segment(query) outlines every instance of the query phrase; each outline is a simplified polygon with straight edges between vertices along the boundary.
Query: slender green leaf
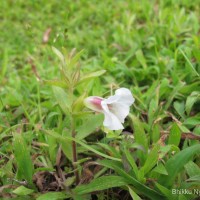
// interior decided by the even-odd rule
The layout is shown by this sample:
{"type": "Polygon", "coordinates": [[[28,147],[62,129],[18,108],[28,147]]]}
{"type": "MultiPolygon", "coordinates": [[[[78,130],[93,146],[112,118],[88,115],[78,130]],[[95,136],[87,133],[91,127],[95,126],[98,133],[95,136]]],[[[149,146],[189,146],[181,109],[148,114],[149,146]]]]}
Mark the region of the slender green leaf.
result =
{"type": "Polygon", "coordinates": [[[177,146],[179,145],[181,137],[181,131],[179,127],[176,123],[173,123],[172,128],[171,128],[169,137],[168,142],[169,146],[171,144],[177,146]]]}
{"type": "Polygon", "coordinates": [[[165,167],[162,163],[159,163],[158,166],[155,167],[152,171],[152,172],[156,172],[160,174],[168,175],[168,173],[165,167]]]}
{"type": "Polygon", "coordinates": [[[144,170],[144,174],[148,173],[156,164],[158,161],[159,156],[159,152],[158,152],[160,148],[159,145],[155,145],[148,155],[147,159],[143,167],[141,168],[144,170]]]}
{"type": "Polygon", "coordinates": [[[87,94],[86,92],[82,92],[84,93],[78,97],[74,102],[72,106],[73,113],[80,112],[82,111],[85,106],[84,103],[84,99],[86,98],[87,94]]]}
{"type": "Polygon", "coordinates": [[[183,101],[182,102],[176,101],[174,103],[174,107],[176,111],[182,119],[185,119],[185,113],[184,115],[185,111],[185,105],[183,101]]]}
{"type": "Polygon", "coordinates": [[[197,90],[198,91],[200,87],[200,81],[196,81],[196,82],[186,85],[183,86],[179,91],[181,94],[189,96],[191,93],[191,91],[196,91],[197,90]]]}
{"type": "Polygon", "coordinates": [[[192,126],[193,127],[200,124],[200,114],[193,117],[190,117],[185,120],[183,124],[184,125],[192,126]]]}
{"type": "Polygon", "coordinates": [[[200,92],[192,92],[190,96],[188,96],[186,102],[185,109],[188,115],[189,115],[193,106],[198,99],[200,99],[200,92]]]}
{"type": "Polygon", "coordinates": [[[71,195],[66,194],[66,192],[49,192],[44,194],[43,194],[39,196],[36,200],[63,200],[70,197],[71,195]]]}
{"type": "Polygon", "coordinates": [[[158,184],[160,183],[155,183],[156,186],[168,200],[176,200],[177,199],[176,195],[173,195],[171,190],[170,190],[162,185],[158,184]]]}
{"type": "Polygon", "coordinates": [[[72,57],[69,63],[69,67],[74,67],[74,66],[78,61],[80,58],[85,52],[85,51],[83,48],[82,50],[74,55],[73,58],[72,57]]]}
{"type": "Polygon", "coordinates": [[[148,117],[148,121],[150,125],[152,125],[155,115],[157,107],[158,107],[157,101],[154,99],[152,99],[149,106],[148,117]]]}
{"type": "Polygon", "coordinates": [[[144,129],[142,124],[139,120],[138,118],[131,114],[130,115],[130,116],[132,120],[134,128],[134,135],[136,143],[137,143],[143,146],[146,151],[148,147],[148,146],[146,134],[145,135],[144,129]]]}
{"type": "Polygon", "coordinates": [[[62,53],[56,48],[52,46],[52,49],[53,51],[57,56],[60,60],[63,66],[65,65],[65,59],[62,53]]]}
{"type": "Polygon", "coordinates": [[[176,96],[179,91],[180,90],[181,90],[184,85],[186,84],[182,82],[178,82],[178,84],[174,86],[173,90],[170,94],[168,98],[167,102],[165,106],[165,110],[167,110],[171,104],[175,96],[176,96]]]}
{"type": "Polygon", "coordinates": [[[34,190],[30,189],[27,188],[23,186],[20,186],[14,190],[13,193],[14,193],[21,196],[28,195],[34,192],[34,190]]]}
{"type": "Polygon", "coordinates": [[[187,174],[190,176],[188,177],[192,177],[196,175],[200,175],[200,169],[198,165],[192,161],[189,161],[185,166],[185,168],[187,172],[187,174]]]}
{"type": "MultiPolygon", "coordinates": [[[[66,141],[62,141],[58,142],[61,144],[61,147],[66,157],[71,161],[73,161],[73,157],[72,146],[72,140],[68,139],[64,140],[66,141]]],[[[63,130],[62,135],[71,137],[71,132],[67,130],[63,130]]],[[[56,138],[51,136],[53,138],[56,140],[57,140],[56,138]]]]}
{"type": "Polygon", "coordinates": [[[138,61],[139,63],[140,61],[140,63],[145,70],[147,67],[146,60],[143,54],[142,50],[138,50],[138,52],[137,50],[135,54],[138,61]]]}
{"type": "Polygon", "coordinates": [[[133,186],[134,186],[135,190],[136,188],[138,192],[148,197],[153,200],[159,200],[163,198],[163,196],[156,191],[152,189],[141,183],[134,178],[123,170],[123,167],[118,162],[106,160],[100,160],[102,161],[98,161],[98,163],[106,167],[110,168],[114,170],[121,176],[127,180],[127,184],[128,183],[133,186]]]}
{"type": "Polygon", "coordinates": [[[68,114],[71,108],[72,100],[70,96],[61,88],[59,87],[54,86],[52,87],[54,95],[56,99],[56,100],[61,108],[63,112],[68,114]]]}
{"type": "Polygon", "coordinates": [[[74,141],[82,146],[88,150],[97,154],[105,158],[117,161],[121,161],[121,159],[109,156],[96,150],[83,142],[80,141],[80,140],[67,136],[62,136],[57,133],[53,131],[47,130],[42,130],[49,135],[50,135],[54,137],[58,140],[65,143],[66,142],[70,141],[68,140],[74,141]]]}
{"type": "Polygon", "coordinates": [[[157,113],[159,101],[159,87],[157,87],[155,91],[156,92],[152,92],[155,94],[153,98],[151,100],[149,105],[148,116],[148,122],[151,127],[153,122],[154,121],[156,116],[157,116],[157,113]]]}
{"type": "Polygon", "coordinates": [[[189,182],[198,182],[200,185],[200,174],[196,175],[195,175],[191,177],[188,179],[186,180],[189,182]]]}
{"type": "Polygon", "coordinates": [[[146,159],[146,153],[148,148],[148,144],[147,137],[145,133],[143,125],[138,118],[131,114],[129,114],[130,117],[133,123],[134,134],[135,142],[141,145],[144,149],[144,151],[137,151],[137,154],[140,160],[141,164],[145,164],[144,163],[146,159]]]}
{"type": "Polygon", "coordinates": [[[112,188],[114,187],[118,187],[127,185],[127,181],[123,177],[117,176],[104,176],[95,179],[88,184],[86,185],[81,185],[76,187],[73,191],[74,192],[78,194],[78,195],[85,194],[97,191],[99,191],[112,188]]]}
{"type": "Polygon", "coordinates": [[[131,187],[128,187],[129,191],[130,194],[133,200],[142,200],[134,191],[131,187]]]}
{"type": "Polygon", "coordinates": [[[45,83],[49,85],[55,86],[63,88],[67,88],[67,85],[64,81],[60,80],[43,80],[44,82],[45,83]]]}
{"type": "Polygon", "coordinates": [[[160,126],[158,124],[154,124],[152,128],[152,132],[151,136],[153,143],[156,143],[160,138],[160,126]]]}
{"type": "Polygon", "coordinates": [[[100,146],[107,151],[108,151],[110,155],[115,156],[117,158],[121,158],[121,154],[120,153],[115,147],[111,146],[108,144],[98,142],[97,145],[100,146]]]}
{"type": "Polygon", "coordinates": [[[199,77],[200,77],[199,73],[198,73],[189,59],[182,49],[179,48],[179,50],[182,54],[188,63],[193,72],[199,77]]]}
{"type": "Polygon", "coordinates": [[[138,168],[133,157],[130,152],[127,148],[124,148],[124,152],[126,156],[126,157],[130,164],[132,168],[137,179],[138,179],[138,168]]]}
{"type": "Polygon", "coordinates": [[[56,138],[50,137],[52,136],[47,136],[46,140],[48,144],[49,155],[52,162],[53,163],[57,162],[56,161],[57,147],[57,143],[55,139],[56,138]]]}
{"type": "Polygon", "coordinates": [[[99,114],[97,115],[90,116],[92,115],[90,115],[88,119],[84,121],[83,125],[79,126],[76,131],[77,131],[77,133],[76,138],[78,139],[82,139],[86,137],[90,134],[94,132],[98,127],[102,126],[103,122],[103,115],[99,114]]]}
{"type": "Polygon", "coordinates": [[[14,133],[14,139],[13,143],[14,155],[16,160],[18,173],[18,178],[22,180],[23,179],[24,179],[31,185],[33,185],[32,181],[33,171],[34,170],[32,161],[30,153],[29,148],[26,143],[25,139],[23,138],[22,134],[14,133]]]}
{"type": "Polygon", "coordinates": [[[82,77],[78,83],[76,84],[78,85],[83,83],[84,82],[96,77],[98,77],[102,75],[107,71],[105,70],[101,70],[99,71],[93,72],[82,77]]]}
{"type": "Polygon", "coordinates": [[[168,173],[168,176],[163,175],[159,178],[158,182],[162,185],[169,187],[171,187],[174,181],[174,180],[179,172],[183,169],[184,165],[188,163],[192,159],[194,155],[200,153],[200,144],[196,144],[181,151],[167,161],[165,166],[168,173]]]}

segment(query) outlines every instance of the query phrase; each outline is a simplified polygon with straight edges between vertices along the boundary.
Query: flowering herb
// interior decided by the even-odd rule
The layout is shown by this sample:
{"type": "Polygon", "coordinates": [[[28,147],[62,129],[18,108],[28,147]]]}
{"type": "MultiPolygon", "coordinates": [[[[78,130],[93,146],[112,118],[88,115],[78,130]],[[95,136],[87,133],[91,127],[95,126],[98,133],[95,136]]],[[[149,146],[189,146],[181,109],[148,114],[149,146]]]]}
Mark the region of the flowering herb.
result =
{"type": "Polygon", "coordinates": [[[120,88],[115,91],[115,95],[111,96],[106,99],[96,96],[91,96],[87,98],[86,98],[84,102],[87,107],[93,110],[104,114],[104,120],[103,125],[110,130],[119,130],[124,128],[122,124],[129,113],[130,111],[130,107],[134,102],[135,100],[132,95],[129,89],[125,88],[120,88]]]}

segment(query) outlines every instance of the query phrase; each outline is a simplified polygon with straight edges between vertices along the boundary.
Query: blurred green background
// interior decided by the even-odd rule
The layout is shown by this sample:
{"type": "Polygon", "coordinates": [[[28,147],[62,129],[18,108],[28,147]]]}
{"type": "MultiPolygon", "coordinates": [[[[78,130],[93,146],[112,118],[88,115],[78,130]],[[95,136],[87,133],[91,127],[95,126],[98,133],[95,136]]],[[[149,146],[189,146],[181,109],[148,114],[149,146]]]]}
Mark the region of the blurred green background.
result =
{"type": "MultiPolygon", "coordinates": [[[[200,136],[200,17],[200,0],[194,0],[114,0],[106,0],[102,1],[96,0],[64,0],[60,1],[54,0],[0,0],[0,144],[0,178],[1,184],[12,184],[9,178],[14,179],[17,175],[17,167],[21,169],[17,159],[13,157],[13,152],[17,155],[12,134],[20,129],[21,123],[28,124],[23,130],[24,144],[30,151],[31,156],[39,154],[38,159],[44,165],[46,170],[53,171],[59,144],[54,140],[39,132],[39,128],[54,129],[60,133],[65,129],[69,122],[67,117],[63,113],[57,103],[50,86],[45,84],[44,80],[56,79],[59,75],[59,68],[61,64],[57,56],[52,52],[52,45],[61,51],[71,53],[75,47],[78,53],[81,49],[85,51],[80,60],[81,72],[83,74],[105,69],[107,73],[81,86],[74,93],[78,97],[87,90],[88,95],[103,96],[109,95],[110,88],[128,87],[137,101],[130,112],[137,116],[137,120],[127,120],[125,126],[133,133],[132,125],[142,133],[146,142],[148,140],[148,150],[159,141],[162,131],[170,131],[179,134],[174,142],[173,134],[166,144],[176,146],[177,152],[199,143],[198,140],[193,141],[187,140],[181,141],[181,132],[191,132],[200,136]],[[38,148],[33,148],[32,140],[41,143],[38,148]],[[12,166],[17,166],[14,170],[12,166]]],[[[95,132],[88,140],[95,143],[98,137],[105,137],[106,145],[110,145],[105,136],[98,130],[91,118],[81,122],[78,130],[84,129],[88,135],[95,132]],[[93,130],[87,130],[88,126],[84,122],[90,123],[93,130]]],[[[195,159],[197,164],[193,163],[187,168],[185,174],[176,182],[181,183],[186,177],[192,166],[198,168],[199,160],[195,159]]],[[[100,146],[90,145],[95,149],[99,150],[100,146]]],[[[122,156],[121,148],[117,155],[122,156]]],[[[25,153],[31,163],[30,155],[25,153]]],[[[32,170],[29,179],[34,174],[32,170]]],[[[102,153],[106,150],[102,148],[102,153]]]]}

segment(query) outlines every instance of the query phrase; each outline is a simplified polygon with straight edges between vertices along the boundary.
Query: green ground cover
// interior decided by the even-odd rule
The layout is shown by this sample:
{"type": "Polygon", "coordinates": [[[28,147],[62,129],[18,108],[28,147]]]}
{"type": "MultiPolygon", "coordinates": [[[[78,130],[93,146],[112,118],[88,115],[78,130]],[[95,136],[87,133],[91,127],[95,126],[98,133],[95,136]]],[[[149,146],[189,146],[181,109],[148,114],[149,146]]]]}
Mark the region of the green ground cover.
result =
{"type": "Polygon", "coordinates": [[[197,199],[200,194],[200,143],[200,1],[176,0],[139,0],[116,1],[108,0],[104,1],[68,0],[64,1],[48,0],[39,1],[35,0],[26,1],[22,0],[0,0],[0,165],[0,199],[33,199],[42,200],[73,199],[78,200],[103,199],[135,199],[159,199],[190,200],[197,199]],[[124,123],[125,129],[121,131],[109,131],[102,126],[103,120],[102,115],[91,112],[82,104],[85,97],[92,96],[108,97],[116,88],[124,87],[130,89],[135,99],[129,115],[124,123]],[[72,145],[76,145],[77,158],[75,163],[72,145]]]}

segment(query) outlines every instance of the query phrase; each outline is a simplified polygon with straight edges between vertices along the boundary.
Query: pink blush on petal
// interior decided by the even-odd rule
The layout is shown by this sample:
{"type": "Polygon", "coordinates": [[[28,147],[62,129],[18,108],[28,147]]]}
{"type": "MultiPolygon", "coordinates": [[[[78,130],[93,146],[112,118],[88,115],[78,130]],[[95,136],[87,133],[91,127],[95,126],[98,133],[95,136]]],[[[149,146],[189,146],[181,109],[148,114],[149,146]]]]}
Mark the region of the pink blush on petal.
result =
{"type": "Polygon", "coordinates": [[[96,97],[92,99],[92,104],[96,106],[94,107],[96,107],[101,110],[102,110],[102,108],[101,103],[103,99],[101,99],[96,97]]]}

